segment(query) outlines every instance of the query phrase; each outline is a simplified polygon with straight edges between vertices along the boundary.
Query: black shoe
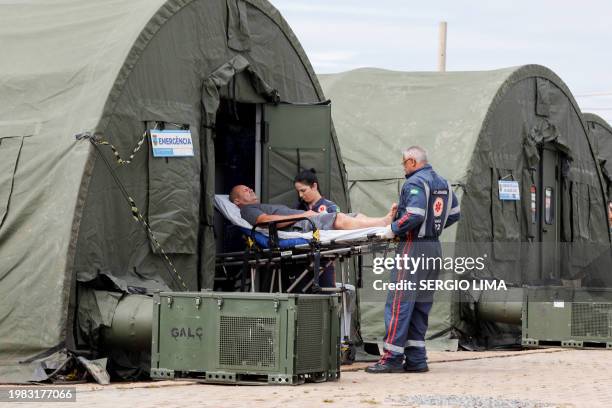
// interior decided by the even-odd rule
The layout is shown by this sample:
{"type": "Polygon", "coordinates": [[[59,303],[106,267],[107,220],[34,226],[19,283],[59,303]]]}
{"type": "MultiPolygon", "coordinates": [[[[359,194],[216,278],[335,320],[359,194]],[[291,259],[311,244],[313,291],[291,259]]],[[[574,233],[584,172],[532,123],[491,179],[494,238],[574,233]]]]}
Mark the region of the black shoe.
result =
{"type": "Polygon", "coordinates": [[[401,373],[405,372],[404,368],[400,365],[395,365],[388,363],[383,363],[379,362],[367,367],[364,372],[376,374],[389,373],[401,373]]]}
{"type": "Polygon", "coordinates": [[[417,367],[405,365],[404,364],[403,369],[406,372],[415,373],[419,373],[428,372],[429,370],[427,365],[422,367],[417,367]]]}

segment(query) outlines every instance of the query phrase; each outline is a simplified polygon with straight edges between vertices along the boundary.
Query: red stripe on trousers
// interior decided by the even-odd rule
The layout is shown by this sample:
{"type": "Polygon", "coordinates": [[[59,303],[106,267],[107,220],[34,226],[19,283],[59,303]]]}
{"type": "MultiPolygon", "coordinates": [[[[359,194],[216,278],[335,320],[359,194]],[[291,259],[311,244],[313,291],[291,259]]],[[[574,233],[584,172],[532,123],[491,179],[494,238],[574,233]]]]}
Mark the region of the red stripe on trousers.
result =
{"type": "MultiPolygon", "coordinates": [[[[398,304],[395,325],[392,335],[391,339],[394,341],[397,328],[397,324],[398,324],[401,307],[401,300],[403,296],[403,293],[401,293],[397,303],[398,304]]],[[[408,241],[405,247],[403,254],[404,256],[409,251],[412,245],[412,232],[410,232],[408,236],[408,241]]],[[[402,268],[402,277],[398,281],[402,280],[404,276],[404,271],[402,268]]]]}
{"type": "MultiPolygon", "coordinates": [[[[398,299],[397,306],[397,312],[395,318],[395,325],[392,331],[391,337],[391,341],[387,341],[391,344],[395,337],[396,332],[400,314],[401,306],[401,300],[402,296],[400,293],[400,298],[398,299]]],[[[403,256],[407,254],[410,249],[412,245],[412,230],[408,235],[408,241],[404,247],[403,256]]],[[[404,276],[404,269],[402,269],[402,274],[400,279],[397,279],[400,283],[404,276]]],[[[392,326],[393,328],[393,323],[392,326]]]]}
{"type": "MultiPolygon", "coordinates": [[[[393,323],[398,320],[394,318],[396,315],[396,300],[397,292],[396,290],[393,297],[392,306],[392,315],[390,321],[391,323],[389,328],[388,333],[391,333],[393,330],[393,323]]],[[[382,358],[381,361],[383,364],[386,360],[387,354],[385,353],[382,358]]],[[[411,217],[409,213],[402,217],[402,219],[411,217]]],[[[408,241],[405,245],[403,253],[404,255],[406,252],[406,246],[407,246],[409,242],[408,241]]],[[[399,276],[399,272],[398,270],[398,274],[399,276]]]]}
{"type": "MultiPolygon", "coordinates": [[[[391,324],[389,328],[389,332],[390,334],[393,330],[393,324],[395,320],[394,317],[396,314],[396,301],[397,291],[395,291],[392,303],[392,315],[390,320],[391,324]]],[[[402,219],[402,221],[405,217],[406,219],[410,217],[410,213],[406,213],[402,219]]],[[[408,244],[408,242],[405,243],[403,254],[407,253],[406,252],[406,247],[408,244]]],[[[398,270],[398,278],[400,272],[398,270]]]]}

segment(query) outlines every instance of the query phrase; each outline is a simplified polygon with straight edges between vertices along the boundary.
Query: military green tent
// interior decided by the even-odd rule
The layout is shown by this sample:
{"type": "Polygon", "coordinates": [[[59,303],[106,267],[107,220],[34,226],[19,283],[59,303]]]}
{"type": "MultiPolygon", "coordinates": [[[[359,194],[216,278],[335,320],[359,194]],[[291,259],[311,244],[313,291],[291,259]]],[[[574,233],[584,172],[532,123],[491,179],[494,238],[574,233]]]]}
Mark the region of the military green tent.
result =
{"type": "Polygon", "coordinates": [[[256,187],[266,201],[278,202],[294,201],[291,179],[299,168],[317,167],[325,193],[345,208],[349,206],[335,138],[332,134],[329,109],[312,68],[298,40],[277,10],[266,0],[220,0],[48,1],[7,2],[0,6],[0,41],[3,55],[0,62],[0,377],[4,382],[45,378],[44,368],[55,368],[61,361],[43,364],[39,362],[62,348],[88,347],[76,339],[94,325],[107,324],[123,292],[146,293],[159,289],[196,290],[213,287],[215,254],[213,193],[227,193],[233,183],[246,183],[256,187]],[[186,157],[154,157],[147,131],[162,131],[187,145],[186,157]],[[75,323],[77,298],[88,311],[88,320],[75,323]],[[147,222],[151,232],[146,232],[133,216],[147,222]],[[167,265],[165,252],[174,267],[167,265]]]}
{"type": "MultiPolygon", "coordinates": [[[[430,161],[438,172],[449,179],[460,197],[462,220],[443,234],[442,241],[456,244],[442,246],[447,255],[471,254],[488,257],[487,269],[470,274],[469,278],[493,281],[503,280],[509,286],[574,283],[587,285],[591,274],[587,267],[601,252],[610,250],[601,174],[587,136],[587,129],[577,105],[567,86],[549,69],[535,65],[480,72],[399,72],[376,69],[360,69],[342,73],[319,76],[327,97],[334,101],[332,114],[346,167],[353,210],[367,213],[380,211],[396,200],[404,179],[401,162],[401,150],[415,144],[427,148],[430,161]],[[520,200],[501,199],[500,189],[506,188],[504,181],[519,188],[520,200]]],[[[480,293],[457,293],[438,291],[430,320],[429,338],[443,337],[454,329],[461,330],[466,338],[476,338],[486,346],[516,342],[521,328],[472,321],[473,304],[479,300],[480,293]],[[456,301],[464,299],[463,308],[456,301]]],[[[366,271],[361,300],[361,323],[364,340],[381,340],[384,330],[382,313],[385,293],[372,291],[373,275],[366,271]]]]}
{"type": "Polygon", "coordinates": [[[584,113],[583,115],[584,119],[587,123],[592,139],[591,139],[598,158],[606,181],[608,202],[612,200],[612,128],[607,121],[595,114],[589,113],[584,113]]]}

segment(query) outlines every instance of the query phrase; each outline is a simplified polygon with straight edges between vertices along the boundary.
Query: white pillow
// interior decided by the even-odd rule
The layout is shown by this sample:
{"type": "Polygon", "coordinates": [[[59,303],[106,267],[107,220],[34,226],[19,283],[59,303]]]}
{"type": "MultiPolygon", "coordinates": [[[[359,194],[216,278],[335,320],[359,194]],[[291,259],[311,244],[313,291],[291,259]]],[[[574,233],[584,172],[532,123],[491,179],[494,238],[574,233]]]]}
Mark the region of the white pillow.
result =
{"type": "Polygon", "coordinates": [[[254,227],[241,217],[240,208],[233,203],[229,199],[229,195],[215,195],[214,203],[216,208],[233,224],[244,228],[251,229],[254,227]]]}

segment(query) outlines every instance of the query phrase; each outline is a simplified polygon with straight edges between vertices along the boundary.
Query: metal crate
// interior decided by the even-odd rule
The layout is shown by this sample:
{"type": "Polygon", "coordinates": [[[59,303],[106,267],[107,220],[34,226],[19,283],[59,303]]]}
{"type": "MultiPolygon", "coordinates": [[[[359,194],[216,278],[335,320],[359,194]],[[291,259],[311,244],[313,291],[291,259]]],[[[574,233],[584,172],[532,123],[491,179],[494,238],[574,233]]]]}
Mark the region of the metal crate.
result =
{"type": "Polygon", "coordinates": [[[529,347],[540,347],[544,346],[573,347],[612,348],[612,290],[606,289],[555,287],[527,287],[524,293],[522,324],[522,345],[529,347]]]}
{"type": "Polygon", "coordinates": [[[151,377],[155,379],[170,379],[182,377],[189,377],[212,383],[245,383],[298,384],[308,381],[325,381],[338,379],[340,375],[340,304],[338,295],[313,295],[207,292],[164,292],[155,295],[153,324],[151,377]]]}

